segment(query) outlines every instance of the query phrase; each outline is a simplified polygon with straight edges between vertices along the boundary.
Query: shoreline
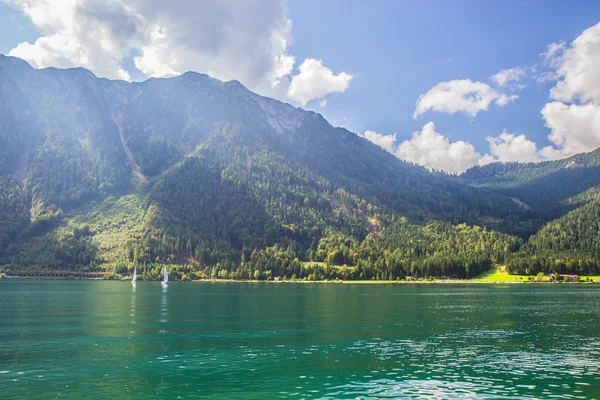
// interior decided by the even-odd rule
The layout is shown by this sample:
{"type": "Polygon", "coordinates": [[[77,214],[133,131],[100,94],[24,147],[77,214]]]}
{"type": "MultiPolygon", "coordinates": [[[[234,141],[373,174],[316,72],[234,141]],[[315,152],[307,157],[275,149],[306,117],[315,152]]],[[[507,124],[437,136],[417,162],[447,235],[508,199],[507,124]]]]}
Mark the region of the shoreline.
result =
{"type": "MultiPolygon", "coordinates": [[[[369,285],[382,285],[389,284],[393,285],[414,284],[460,285],[471,284],[517,285],[528,284],[554,285],[569,284],[583,285],[600,284],[600,281],[576,281],[556,282],[546,281],[542,282],[536,281],[519,280],[505,281],[487,281],[474,278],[475,279],[455,280],[413,280],[409,281],[405,280],[398,281],[378,280],[337,280],[333,281],[283,280],[278,281],[270,280],[252,280],[218,279],[202,279],[187,281],[182,281],[174,280],[170,282],[197,283],[216,283],[220,284],[233,283],[243,283],[284,284],[346,284],[369,285]]],[[[28,280],[49,280],[92,281],[105,281],[126,282],[131,281],[129,277],[122,279],[108,279],[93,277],[55,277],[33,276],[6,276],[0,280],[15,280],[19,279],[28,280]]],[[[138,280],[137,283],[150,282],[162,282],[159,280],[138,280]]]]}

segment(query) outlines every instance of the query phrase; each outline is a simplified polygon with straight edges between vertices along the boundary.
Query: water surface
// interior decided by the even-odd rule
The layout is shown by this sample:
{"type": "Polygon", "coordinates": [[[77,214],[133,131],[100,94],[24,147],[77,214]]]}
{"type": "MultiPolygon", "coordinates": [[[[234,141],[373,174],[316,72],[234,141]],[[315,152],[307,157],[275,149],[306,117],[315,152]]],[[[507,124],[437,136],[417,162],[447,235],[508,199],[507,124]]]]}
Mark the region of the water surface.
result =
{"type": "Polygon", "coordinates": [[[316,398],[329,399],[434,397],[439,398],[600,398],[600,287],[589,285],[406,285],[223,283],[171,283],[165,291],[158,282],[139,282],[134,289],[129,282],[91,281],[0,280],[0,397],[5,398],[218,398],[316,398]]]}

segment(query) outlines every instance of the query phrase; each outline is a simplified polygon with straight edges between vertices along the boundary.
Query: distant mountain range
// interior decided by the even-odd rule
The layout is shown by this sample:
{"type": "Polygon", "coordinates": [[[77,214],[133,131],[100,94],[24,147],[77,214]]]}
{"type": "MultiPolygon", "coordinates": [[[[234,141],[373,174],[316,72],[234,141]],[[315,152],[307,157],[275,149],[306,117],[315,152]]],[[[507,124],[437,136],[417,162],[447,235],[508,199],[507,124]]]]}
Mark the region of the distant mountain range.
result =
{"type": "Polygon", "coordinates": [[[157,276],[160,266],[168,263],[175,278],[210,277],[248,279],[290,278],[395,279],[429,276],[473,277],[497,263],[506,263],[513,272],[598,272],[600,156],[597,151],[563,160],[533,164],[500,163],[474,168],[457,177],[433,174],[418,166],[404,162],[352,132],[331,126],[321,115],[255,94],[236,81],[222,82],[192,71],[171,79],[151,79],[137,84],[98,78],[85,69],[34,69],[20,59],[0,55],[0,266],[16,269],[106,270],[124,274],[135,265],[148,278],[157,276]]]}

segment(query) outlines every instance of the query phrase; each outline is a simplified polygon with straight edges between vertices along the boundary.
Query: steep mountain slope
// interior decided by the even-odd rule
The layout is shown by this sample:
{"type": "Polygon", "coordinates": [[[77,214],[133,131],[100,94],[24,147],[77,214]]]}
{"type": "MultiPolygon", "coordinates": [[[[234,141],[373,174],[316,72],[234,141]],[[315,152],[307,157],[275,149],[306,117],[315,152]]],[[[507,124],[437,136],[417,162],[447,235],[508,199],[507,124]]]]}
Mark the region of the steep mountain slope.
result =
{"type": "Polygon", "coordinates": [[[0,262],[18,267],[33,267],[124,270],[134,264],[144,264],[151,270],[158,263],[185,265],[186,273],[246,277],[275,275],[334,276],[324,265],[348,265],[345,275],[356,278],[448,274],[466,276],[504,258],[519,247],[520,239],[506,234],[526,236],[537,228],[536,216],[508,197],[428,173],[425,169],[403,162],[364,139],[344,129],[332,127],[322,116],[252,93],[236,81],[222,83],[203,74],[187,73],[175,78],[132,83],[99,79],[86,70],[34,69],[19,59],[0,56],[0,179],[0,221],[7,221],[0,229],[0,262]],[[307,261],[322,263],[307,267],[307,261]]]}
{"type": "Polygon", "coordinates": [[[592,201],[545,225],[541,230],[531,237],[518,253],[512,256],[508,266],[510,271],[514,273],[531,273],[535,274],[539,272],[552,273],[587,274],[597,273],[599,269],[598,256],[600,252],[600,197],[596,196],[592,201]]]}
{"type": "Polygon", "coordinates": [[[504,195],[512,197],[548,223],[527,241],[520,251],[510,257],[509,269],[514,272],[530,272],[589,273],[598,271],[600,266],[599,255],[598,226],[600,226],[600,215],[598,211],[600,203],[600,149],[588,153],[576,155],[562,160],[526,164],[512,163],[502,164],[498,163],[470,169],[460,177],[474,186],[488,188],[504,195]]]}

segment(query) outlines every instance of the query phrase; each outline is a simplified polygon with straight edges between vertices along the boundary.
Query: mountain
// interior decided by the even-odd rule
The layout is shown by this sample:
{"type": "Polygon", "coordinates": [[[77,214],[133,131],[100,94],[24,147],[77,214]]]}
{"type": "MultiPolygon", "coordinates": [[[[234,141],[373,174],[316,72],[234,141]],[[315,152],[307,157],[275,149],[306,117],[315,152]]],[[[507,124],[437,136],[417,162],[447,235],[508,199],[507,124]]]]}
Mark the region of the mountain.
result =
{"type": "Polygon", "coordinates": [[[588,153],[580,154],[561,160],[532,163],[496,163],[474,167],[465,172],[461,177],[466,182],[476,187],[492,189],[498,193],[518,199],[526,205],[536,209],[545,214],[547,219],[558,217],[573,208],[568,199],[600,184],[600,149],[588,153]]]}
{"type": "Polygon", "coordinates": [[[518,251],[510,257],[509,270],[516,273],[561,272],[589,274],[598,270],[598,257],[600,253],[600,149],[588,153],[575,155],[566,159],[536,163],[499,163],[475,167],[465,172],[461,177],[463,181],[476,187],[487,188],[499,194],[511,197],[517,202],[537,215],[538,219],[546,222],[539,231],[532,235],[518,251]]]}
{"type": "Polygon", "coordinates": [[[354,133],[330,125],[321,115],[255,94],[236,81],[222,82],[192,71],[170,79],[151,79],[137,84],[98,78],[85,69],[34,69],[20,59],[0,55],[0,264],[8,268],[105,270],[123,274],[137,264],[147,278],[158,276],[160,265],[169,264],[174,277],[268,278],[277,276],[310,278],[381,279],[427,276],[472,276],[512,257],[530,235],[538,231],[548,214],[526,205],[512,191],[486,181],[474,169],[457,179],[432,174],[423,168],[402,161],[354,133]]]}

